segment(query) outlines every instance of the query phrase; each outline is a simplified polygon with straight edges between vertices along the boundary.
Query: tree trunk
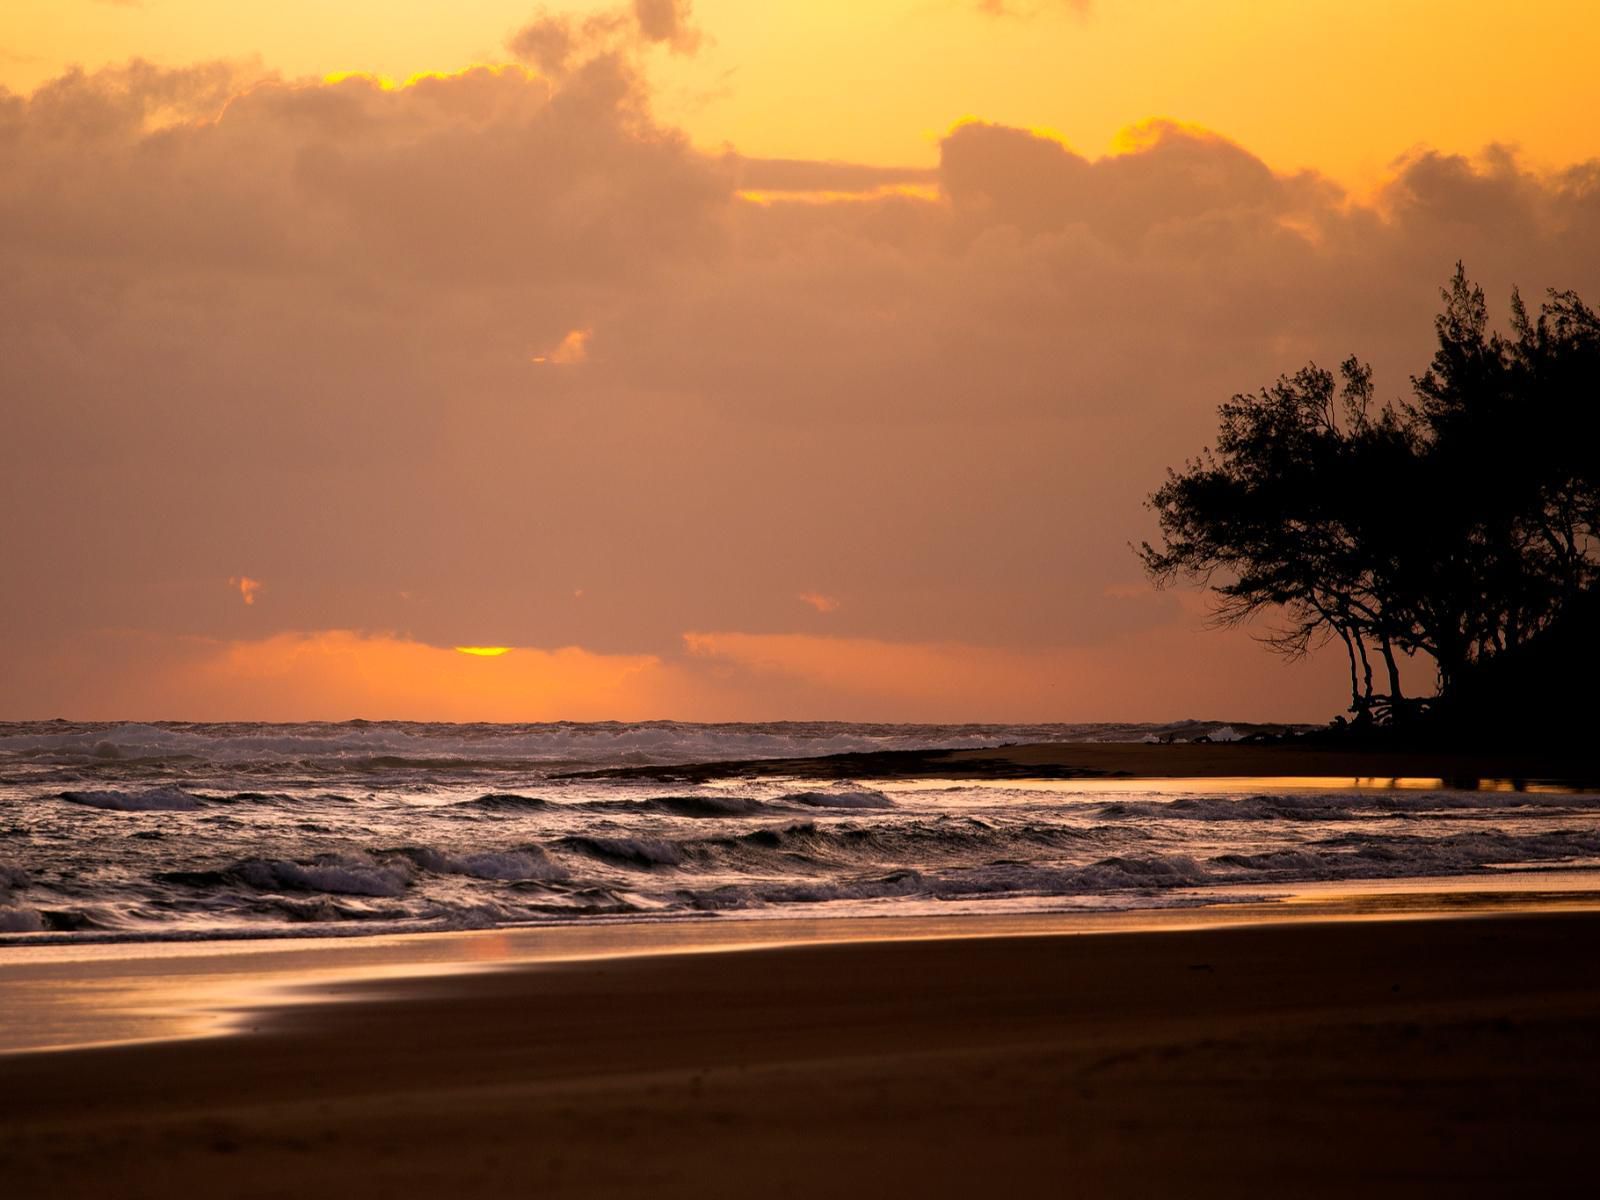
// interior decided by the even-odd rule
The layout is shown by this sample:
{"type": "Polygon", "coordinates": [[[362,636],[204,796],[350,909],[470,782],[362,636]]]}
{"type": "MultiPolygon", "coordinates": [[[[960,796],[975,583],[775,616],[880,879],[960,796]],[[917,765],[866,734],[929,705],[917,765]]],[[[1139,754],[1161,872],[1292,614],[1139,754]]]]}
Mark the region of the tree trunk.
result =
{"type": "Polygon", "coordinates": [[[1364,638],[1358,633],[1356,637],[1356,643],[1359,651],[1363,674],[1363,693],[1364,705],[1370,709],[1373,699],[1373,668],[1365,644],[1364,638]]]}
{"type": "Polygon", "coordinates": [[[1381,649],[1387,672],[1390,691],[1390,698],[1393,705],[1399,706],[1404,700],[1398,667],[1392,644],[1388,637],[1384,636],[1381,641],[1381,649]]]}
{"type": "Polygon", "coordinates": [[[1351,695],[1350,711],[1354,713],[1359,712],[1361,706],[1357,668],[1357,659],[1354,643],[1350,633],[1344,625],[1335,624],[1334,628],[1345,644],[1349,663],[1351,695]]]}
{"type": "Polygon", "coordinates": [[[1358,651],[1363,672],[1363,694],[1358,711],[1358,721],[1370,722],[1373,699],[1373,670],[1362,635],[1357,631],[1354,640],[1358,651]]]}

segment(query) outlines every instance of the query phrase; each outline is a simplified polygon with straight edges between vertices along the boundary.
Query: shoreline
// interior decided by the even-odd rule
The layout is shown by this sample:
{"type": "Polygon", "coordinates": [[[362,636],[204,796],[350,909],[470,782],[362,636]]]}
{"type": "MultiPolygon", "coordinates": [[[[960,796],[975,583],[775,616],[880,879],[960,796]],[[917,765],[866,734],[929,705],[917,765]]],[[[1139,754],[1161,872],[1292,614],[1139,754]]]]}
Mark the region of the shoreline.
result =
{"type": "Polygon", "coordinates": [[[483,971],[519,971],[564,964],[793,949],[808,946],[977,941],[1024,937],[1088,937],[1164,935],[1231,929],[1371,922],[1421,922],[1600,911],[1600,868],[1560,868],[1455,876],[1212,888],[1161,907],[977,911],[757,917],[710,916],[595,920],[474,930],[416,931],[328,936],[58,942],[0,946],[0,1006],[9,1016],[0,1030],[0,1063],[10,1056],[231,1036],[319,1003],[318,996],[377,983],[400,988],[483,971]]]}
{"type": "Polygon", "coordinates": [[[610,768],[566,773],[556,778],[629,780],[693,784],[742,779],[855,780],[860,782],[946,779],[956,782],[991,780],[1198,779],[1219,778],[1365,780],[1421,779],[1438,781],[1438,785],[1474,789],[1482,785],[1548,784],[1573,787],[1600,786],[1600,762],[1592,751],[1486,751],[1353,747],[1287,741],[1274,743],[1214,742],[1198,743],[1043,742],[977,749],[871,751],[796,758],[775,758],[610,768]]]}
{"type": "Polygon", "coordinates": [[[1584,1162],[1600,1099],[1589,1083],[1600,1064],[1600,911],[1478,914],[1423,921],[1380,915],[1074,936],[1025,930],[969,937],[815,942],[715,953],[640,954],[310,985],[298,998],[342,1001],[274,1007],[250,1034],[0,1057],[0,1084],[20,1101],[0,1124],[0,1165],[15,1196],[159,1195],[203,1189],[242,1197],[302,1192],[360,1197],[413,1193],[431,1180],[462,1197],[542,1192],[560,1195],[946,1194],[1072,1185],[1093,1195],[1270,1193],[1292,1179],[1296,1194],[1414,1194],[1419,1179],[1466,1194],[1556,1186],[1584,1162]]]}

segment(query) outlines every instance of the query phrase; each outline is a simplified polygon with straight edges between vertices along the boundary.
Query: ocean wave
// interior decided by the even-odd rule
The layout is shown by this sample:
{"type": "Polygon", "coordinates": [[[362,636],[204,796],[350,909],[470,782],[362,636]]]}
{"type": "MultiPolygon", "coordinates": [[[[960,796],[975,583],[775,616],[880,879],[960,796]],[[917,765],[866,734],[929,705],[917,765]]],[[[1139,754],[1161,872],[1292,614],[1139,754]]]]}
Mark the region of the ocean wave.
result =
{"type": "Polygon", "coordinates": [[[656,812],[674,816],[707,819],[767,815],[774,811],[771,806],[753,798],[728,795],[685,795],[656,797],[632,803],[641,811],[656,812]]]}
{"type": "Polygon", "coordinates": [[[683,861],[683,853],[679,844],[668,840],[647,838],[574,835],[560,839],[558,844],[562,849],[607,862],[647,869],[679,866],[683,861]]]}
{"type": "Polygon", "coordinates": [[[696,758],[710,742],[741,752],[756,738],[816,748],[917,737],[979,736],[979,727],[697,726],[445,727],[389,724],[338,726],[0,726],[0,940],[43,941],[430,930],[563,921],[784,914],[915,913],[983,908],[1159,907],[1310,882],[1475,874],[1505,867],[1579,869],[1600,861],[1600,795],[1273,787],[1266,781],[1221,791],[1150,780],[1116,792],[946,783],[937,789],[748,779],[723,788],[556,776],[566,772],[505,756],[520,738],[552,748],[564,739],[649,758],[656,738],[696,758]],[[13,752],[22,735],[78,738],[74,749],[13,752]],[[328,753],[310,753],[295,742],[326,744],[328,753]]]}
{"type": "Polygon", "coordinates": [[[718,819],[766,816],[781,816],[793,811],[779,803],[771,803],[751,797],[721,794],[673,795],[643,798],[592,800],[563,805],[566,811],[592,813],[613,817],[623,817],[654,814],[697,819],[718,819]]]}
{"type": "Polygon", "coordinates": [[[16,906],[0,906],[0,932],[11,933],[34,933],[44,931],[46,927],[42,915],[35,909],[16,906]]]}
{"type": "Polygon", "coordinates": [[[423,870],[441,874],[456,874],[484,880],[517,881],[555,881],[567,879],[570,873],[538,847],[526,847],[514,850],[491,850],[457,853],[426,847],[415,847],[395,851],[423,870]]]}
{"type": "Polygon", "coordinates": [[[946,818],[884,826],[853,821],[833,823],[806,822],[768,826],[742,833],[672,842],[680,861],[750,870],[831,866],[845,861],[894,864],[985,860],[1051,850],[1079,849],[1104,834],[1052,824],[1022,823],[996,824],[970,817],[946,818]]]}
{"type": "Polygon", "coordinates": [[[834,881],[804,881],[769,883],[753,885],[725,885],[701,891],[683,890],[678,894],[685,904],[698,911],[726,911],[785,904],[814,904],[836,902],[842,900],[872,900],[929,894],[923,875],[915,870],[905,869],[871,877],[834,881]]]}
{"type": "Polygon", "coordinates": [[[58,799],[83,806],[110,811],[135,812],[160,811],[191,811],[201,807],[202,799],[175,787],[160,787],[137,793],[114,790],[70,791],[59,793],[58,799]]]}
{"type": "Polygon", "coordinates": [[[541,811],[549,808],[549,802],[541,798],[507,793],[490,793],[468,800],[458,802],[453,806],[458,809],[467,809],[493,813],[524,813],[541,811]]]}
{"type": "Polygon", "coordinates": [[[1116,833],[1033,823],[997,826],[972,818],[937,818],[930,821],[883,827],[854,821],[833,822],[811,821],[769,824],[742,831],[688,837],[573,834],[558,838],[551,846],[557,852],[609,866],[644,872],[670,868],[688,873],[731,872],[743,874],[815,874],[876,864],[954,864],[988,861],[1017,854],[1034,856],[1053,850],[1081,850],[1116,833]]]}
{"type": "Polygon", "coordinates": [[[419,913],[400,905],[353,901],[328,895],[315,895],[302,898],[277,896],[252,903],[233,915],[257,919],[280,920],[298,924],[325,924],[355,922],[367,923],[378,922],[397,923],[418,921],[419,913]]]}
{"type": "Polygon", "coordinates": [[[823,791],[808,791],[786,795],[781,798],[783,802],[816,808],[869,809],[884,809],[894,807],[893,801],[887,796],[879,792],[867,790],[833,792],[823,791]]]}
{"type": "Polygon", "coordinates": [[[1002,863],[937,871],[906,868],[839,879],[776,881],[723,885],[699,891],[685,889],[679,893],[693,908],[715,911],[738,910],[779,905],[917,898],[939,901],[969,900],[998,897],[1070,897],[1159,891],[1202,886],[1210,877],[1205,868],[1190,856],[1116,857],[1076,867],[1015,863],[1002,863]]]}
{"type": "Polygon", "coordinates": [[[1519,810],[1552,811],[1600,810],[1600,796],[1564,793],[1447,792],[1443,791],[1391,792],[1338,791],[1329,793],[1308,791],[1236,796],[1191,796],[1163,801],[1116,801],[1098,806],[1097,813],[1103,818],[1118,819],[1264,822],[1277,821],[1332,821],[1370,818],[1374,816],[1401,816],[1480,811],[1513,812],[1519,810]]]}
{"type": "Polygon", "coordinates": [[[398,897],[406,891],[415,876],[415,866],[401,855],[383,862],[369,855],[328,853],[303,861],[260,858],[247,859],[218,870],[164,872],[157,876],[158,880],[198,888],[212,888],[229,885],[240,885],[261,891],[307,892],[380,897],[398,897]]]}
{"type": "Polygon", "coordinates": [[[1496,866],[1523,864],[1557,865],[1576,859],[1588,859],[1600,853],[1600,831],[1560,830],[1533,834],[1497,832],[1460,833],[1442,836],[1354,834],[1322,839],[1302,848],[1226,853],[1209,859],[1211,882],[1231,882],[1241,877],[1282,883],[1427,877],[1477,873],[1496,866]]]}
{"type": "Polygon", "coordinates": [[[533,763],[598,766],[652,765],[735,759],[782,758],[890,750],[985,748],[1024,742],[1135,742],[1145,737],[1188,739],[1219,734],[1230,728],[1219,722],[1189,721],[1165,724],[883,725],[819,722],[697,724],[681,722],[502,724],[432,724],[358,721],[339,724],[25,723],[0,726],[0,756],[16,760],[95,764],[206,763],[219,764],[272,763],[374,770],[462,764],[533,763]]]}

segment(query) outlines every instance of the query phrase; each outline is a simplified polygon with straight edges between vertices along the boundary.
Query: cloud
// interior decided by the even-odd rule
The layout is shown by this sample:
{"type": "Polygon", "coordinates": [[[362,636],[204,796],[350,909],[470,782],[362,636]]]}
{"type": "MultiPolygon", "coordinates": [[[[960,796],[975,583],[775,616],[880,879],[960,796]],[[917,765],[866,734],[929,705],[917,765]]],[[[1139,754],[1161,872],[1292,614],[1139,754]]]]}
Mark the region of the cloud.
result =
{"type": "Polygon", "coordinates": [[[236,589],[239,593],[243,602],[247,606],[253,606],[257,594],[262,588],[261,582],[246,576],[233,576],[228,579],[229,586],[236,589]]]}
{"type": "Polygon", "coordinates": [[[633,13],[640,35],[648,41],[667,44],[679,52],[691,52],[699,46],[701,35],[691,24],[692,0],[633,0],[633,13]]]}
{"type": "Polygon", "coordinates": [[[826,614],[834,612],[840,607],[840,603],[836,598],[819,592],[811,591],[799,594],[798,598],[801,602],[820,614],[826,614]]]}
{"type": "Polygon", "coordinates": [[[26,646],[8,661],[44,711],[69,711],[83,720],[333,721],[361,712],[373,719],[468,721],[645,720],[665,717],[709,721],[815,718],[875,720],[887,712],[907,721],[1156,720],[1224,710],[1237,719],[1275,719],[1315,712],[1320,694],[1339,685],[1340,663],[1303,665],[1285,669],[1252,654],[1236,669],[1244,640],[1234,633],[1209,641],[1198,656],[1172,657],[1187,639],[1176,630],[1151,643],[1129,642],[1088,649],[1024,652],[952,642],[915,643],[795,634],[693,633],[667,654],[605,654],[578,648],[437,646],[392,632],[290,631],[248,639],[122,631],[92,631],[61,647],[26,646]],[[1230,676],[1225,694],[1209,684],[1219,672],[1230,676]],[[1147,692],[1152,683],[1162,689],[1154,703],[1147,692]]]}
{"type": "Polygon", "coordinates": [[[544,11],[509,37],[506,47],[518,60],[533,65],[546,74],[560,78],[576,65],[586,65],[605,58],[631,58],[650,46],[664,45],[678,54],[694,54],[703,38],[691,21],[691,0],[633,0],[631,5],[601,10],[583,17],[544,11]]]}
{"type": "Polygon", "coordinates": [[[244,641],[189,640],[182,645],[122,640],[122,652],[149,658],[150,677],[117,698],[124,712],[197,712],[227,714],[248,720],[336,719],[333,714],[361,711],[387,718],[541,720],[566,712],[596,720],[621,709],[640,714],[650,712],[651,677],[659,667],[653,656],[599,656],[573,648],[548,650],[522,648],[499,657],[458,653],[454,648],[430,646],[389,634],[318,631],[244,641]]]}
{"type": "Polygon", "coordinates": [[[549,353],[532,356],[531,361],[536,364],[567,365],[576,365],[585,362],[588,356],[587,345],[593,334],[592,329],[575,329],[569,331],[549,353]]]}
{"type": "Polygon", "coordinates": [[[933,168],[884,167],[862,164],[785,159],[772,159],[735,157],[730,160],[736,184],[741,190],[762,191],[846,193],[872,192],[897,185],[926,185],[938,183],[938,171],[933,168]]]}
{"type": "MultiPolygon", "coordinates": [[[[0,92],[0,504],[17,513],[0,566],[0,655],[35,666],[0,678],[0,715],[15,716],[249,708],[226,663],[258,681],[290,650],[324,666],[261,692],[284,715],[468,714],[485,669],[543,670],[575,687],[568,715],[1112,715],[1327,715],[1341,706],[1339,675],[1291,672],[1245,641],[1206,632],[1190,596],[1132,590],[1129,543],[1152,533],[1142,497],[1213,434],[1217,403],[1313,359],[1370,356],[1386,395],[1425,363],[1438,288],[1460,256],[1495,297],[1557,285],[1600,297],[1600,164],[1539,171],[1500,147],[1470,159],[1416,151],[1368,202],[1311,173],[1278,173],[1227,137],[1165,119],[1138,126],[1110,155],[1085,156],[1045,133],[973,121],[949,131],[932,174],[839,163],[769,162],[698,148],[654,115],[636,56],[646,37],[632,8],[596,43],[576,24],[558,74],[510,64],[393,83],[368,76],[286,81],[247,63],[70,72],[26,96],[0,92]],[[785,641],[817,621],[795,603],[797,577],[850,600],[828,614],[829,641],[785,641]],[[270,605],[217,605],[242,557],[272,586],[270,605]],[[518,650],[478,662],[449,647],[481,642],[518,650]],[[370,660],[400,667],[333,687],[370,660]],[[427,708],[436,669],[456,698],[427,708]]],[[[527,674],[529,712],[562,698],[527,674]]],[[[514,710],[510,690],[487,692],[482,714],[514,710]]]]}

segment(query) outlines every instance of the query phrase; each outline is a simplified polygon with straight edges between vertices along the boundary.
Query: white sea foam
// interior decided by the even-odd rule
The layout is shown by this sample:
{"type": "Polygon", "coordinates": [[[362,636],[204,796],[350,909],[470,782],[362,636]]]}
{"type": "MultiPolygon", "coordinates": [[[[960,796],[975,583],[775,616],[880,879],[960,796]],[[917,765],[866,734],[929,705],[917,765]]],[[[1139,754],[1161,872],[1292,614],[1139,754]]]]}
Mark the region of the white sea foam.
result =
{"type": "Polygon", "coordinates": [[[23,941],[394,932],[553,921],[636,920],[736,911],[744,916],[1162,906],[1304,882],[1381,879],[1600,864],[1600,794],[1245,787],[1189,791],[1182,782],[1060,788],[820,784],[734,779],[671,790],[641,779],[573,775],[572,765],[800,753],[1088,736],[1227,736],[1217,722],[1157,727],[680,726],[662,723],[630,726],[163,726],[0,725],[0,936],[23,941]]]}
{"type": "Polygon", "coordinates": [[[404,853],[422,869],[439,873],[463,875],[485,880],[520,881],[539,880],[550,881],[567,879],[570,873],[538,848],[500,851],[480,851],[457,854],[429,848],[418,848],[404,853]]]}

